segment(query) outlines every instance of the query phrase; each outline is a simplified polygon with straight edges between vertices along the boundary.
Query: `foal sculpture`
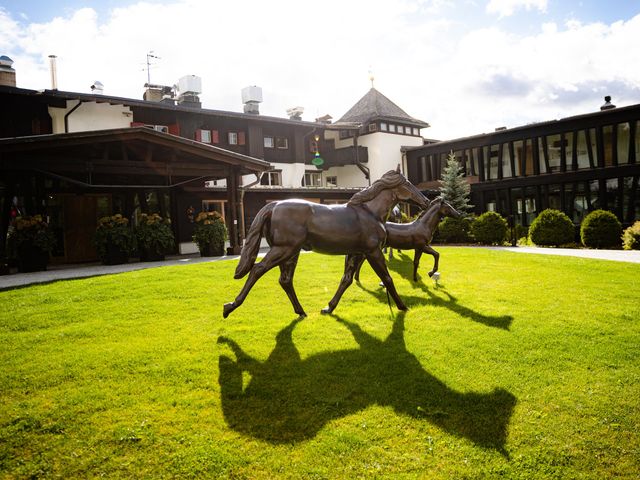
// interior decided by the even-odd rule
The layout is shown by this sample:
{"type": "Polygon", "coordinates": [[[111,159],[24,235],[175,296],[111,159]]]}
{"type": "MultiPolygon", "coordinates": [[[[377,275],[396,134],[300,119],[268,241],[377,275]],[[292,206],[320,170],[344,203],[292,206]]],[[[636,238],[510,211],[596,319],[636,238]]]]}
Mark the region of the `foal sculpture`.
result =
{"type": "MultiPolygon", "coordinates": [[[[434,200],[426,210],[422,211],[415,221],[408,223],[400,223],[386,222],[387,238],[386,246],[393,248],[405,250],[415,249],[414,259],[413,280],[417,282],[417,273],[422,252],[434,256],[434,266],[428,274],[430,278],[438,270],[439,254],[430,245],[433,236],[440,221],[444,216],[459,217],[460,213],[440,197],[434,200]]],[[[360,259],[356,266],[355,279],[359,282],[359,273],[364,259],[360,259]]]]}
{"type": "MultiPolygon", "coordinates": [[[[423,209],[428,206],[428,199],[398,171],[389,171],[369,187],[355,194],[346,204],[324,205],[296,199],[286,200],[269,203],[259,211],[249,230],[234,277],[238,279],[250,274],[236,299],[223,307],[224,318],[241,305],[258,279],[273,267],[279,266],[281,273],[279,283],[287,295],[296,313],[301,316],[307,315],[298,300],[293,285],[293,277],[301,249],[336,255],[350,255],[367,260],[380,278],[400,310],[407,309],[398,295],[387,269],[381,248],[386,238],[386,231],[383,223],[390,209],[399,201],[411,201],[423,209]],[[270,245],[270,249],[260,263],[255,263],[263,234],[270,245]]],[[[321,313],[332,313],[348,285],[343,277],[337,292],[321,313]]]]}

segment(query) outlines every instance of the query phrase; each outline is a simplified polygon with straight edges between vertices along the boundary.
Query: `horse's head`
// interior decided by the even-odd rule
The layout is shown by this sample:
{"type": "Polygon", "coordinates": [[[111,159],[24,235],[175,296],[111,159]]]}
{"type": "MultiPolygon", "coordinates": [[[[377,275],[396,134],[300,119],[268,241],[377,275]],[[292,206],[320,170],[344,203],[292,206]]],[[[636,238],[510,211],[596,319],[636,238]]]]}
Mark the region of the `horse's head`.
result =
{"type": "Polygon", "coordinates": [[[429,206],[429,201],[412,183],[405,179],[405,180],[393,190],[398,201],[408,201],[413,203],[421,209],[427,209],[429,206]]]}
{"type": "Polygon", "coordinates": [[[439,207],[438,211],[441,216],[448,216],[452,217],[457,218],[462,215],[456,210],[447,202],[441,197],[433,201],[439,203],[439,207]]]}

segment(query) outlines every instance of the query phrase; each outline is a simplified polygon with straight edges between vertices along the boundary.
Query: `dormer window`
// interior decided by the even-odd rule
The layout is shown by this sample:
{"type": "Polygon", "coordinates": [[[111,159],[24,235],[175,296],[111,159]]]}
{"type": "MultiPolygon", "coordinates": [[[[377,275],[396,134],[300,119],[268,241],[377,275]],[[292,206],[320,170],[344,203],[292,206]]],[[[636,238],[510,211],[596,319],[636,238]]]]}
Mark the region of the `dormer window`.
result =
{"type": "Polygon", "coordinates": [[[380,125],[380,130],[385,132],[388,131],[388,124],[385,122],[381,122],[380,125]]]}

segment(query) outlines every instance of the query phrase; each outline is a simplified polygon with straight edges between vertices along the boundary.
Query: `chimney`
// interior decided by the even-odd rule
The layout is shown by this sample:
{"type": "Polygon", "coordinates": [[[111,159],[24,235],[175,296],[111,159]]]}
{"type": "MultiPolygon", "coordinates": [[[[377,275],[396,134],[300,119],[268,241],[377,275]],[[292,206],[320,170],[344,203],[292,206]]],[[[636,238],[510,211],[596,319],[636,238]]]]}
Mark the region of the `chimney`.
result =
{"type": "Polygon", "coordinates": [[[318,123],[331,124],[332,120],[332,116],[328,114],[326,114],[322,116],[315,119],[316,123],[318,123]]]}
{"type": "Polygon", "coordinates": [[[261,87],[255,86],[249,86],[242,89],[241,93],[242,99],[244,106],[244,113],[253,114],[259,114],[259,105],[263,100],[261,87]]]}
{"type": "Polygon", "coordinates": [[[288,115],[290,120],[302,120],[302,115],[304,111],[303,107],[298,106],[286,110],[287,114],[288,115]]]}
{"type": "Polygon", "coordinates": [[[51,84],[51,89],[53,90],[57,90],[57,68],[56,59],[57,59],[56,55],[49,55],[50,64],[51,84]]]}
{"type": "Polygon", "coordinates": [[[0,58],[0,85],[7,86],[16,87],[16,72],[12,67],[13,61],[8,56],[2,55],[0,58]]]}
{"type": "Polygon", "coordinates": [[[611,96],[605,96],[604,98],[605,102],[600,108],[601,111],[612,109],[617,107],[611,103],[611,96]]]}

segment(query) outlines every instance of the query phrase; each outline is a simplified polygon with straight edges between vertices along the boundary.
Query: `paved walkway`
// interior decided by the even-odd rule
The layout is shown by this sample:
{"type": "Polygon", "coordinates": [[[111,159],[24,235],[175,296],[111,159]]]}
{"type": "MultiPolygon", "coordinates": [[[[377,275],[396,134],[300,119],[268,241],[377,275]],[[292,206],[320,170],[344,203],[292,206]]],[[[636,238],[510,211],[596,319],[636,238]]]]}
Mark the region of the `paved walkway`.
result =
{"type": "MultiPolygon", "coordinates": [[[[0,290],[67,279],[81,278],[132,271],[163,266],[184,265],[189,265],[206,262],[211,262],[236,259],[238,255],[217,257],[201,257],[197,254],[187,255],[168,256],[165,261],[157,262],[138,262],[119,265],[106,266],[98,263],[70,265],[59,265],[49,266],[47,271],[28,273],[16,273],[8,275],[0,276],[0,290]]],[[[467,247],[471,248],[484,248],[521,253],[570,256],[636,263],[640,263],[640,251],[606,250],[547,248],[525,247],[467,247]]],[[[269,248],[265,248],[260,250],[262,256],[269,248]]]]}

